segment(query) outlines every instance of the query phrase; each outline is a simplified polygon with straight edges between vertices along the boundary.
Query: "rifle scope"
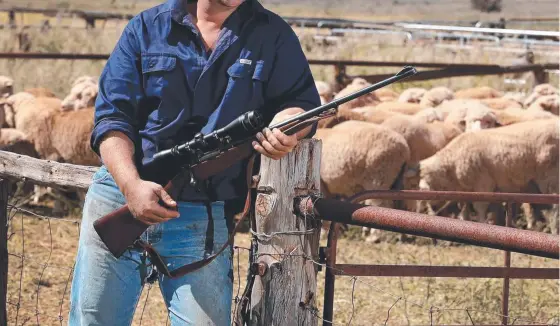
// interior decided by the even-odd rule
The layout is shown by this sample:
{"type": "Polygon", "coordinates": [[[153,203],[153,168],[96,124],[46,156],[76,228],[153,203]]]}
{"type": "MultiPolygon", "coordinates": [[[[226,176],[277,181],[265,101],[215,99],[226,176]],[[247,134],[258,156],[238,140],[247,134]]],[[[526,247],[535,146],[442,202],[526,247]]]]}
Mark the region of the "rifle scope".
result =
{"type": "Polygon", "coordinates": [[[228,144],[235,140],[245,139],[251,136],[265,127],[264,118],[258,111],[251,111],[245,113],[234,120],[224,127],[214,131],[206,135],[199,133],[190,141],[181,145],[177,145],[172,148],[158,152],[153,157],[154,161],[162,159],[171,156],[185,156],[193,153],[193,150],[203,150],[211,149],[228,144]]]}

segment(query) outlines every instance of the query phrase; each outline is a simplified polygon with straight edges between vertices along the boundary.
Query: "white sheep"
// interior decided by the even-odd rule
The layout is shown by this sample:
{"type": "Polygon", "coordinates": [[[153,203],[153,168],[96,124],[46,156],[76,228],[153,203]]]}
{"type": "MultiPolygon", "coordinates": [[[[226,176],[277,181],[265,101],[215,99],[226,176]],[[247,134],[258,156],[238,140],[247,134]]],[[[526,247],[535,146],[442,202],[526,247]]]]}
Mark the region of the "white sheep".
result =
{"type": "Polygon", "coordinates": [[[505,97],[498,98],[482,99],[481,102],[482,103],[488,107],[493,110],[504,110],[510,108],[523,108],[523,105],[519,102],[518,101],[504,96],[505,97]]]}
{"type": "Polygon", "coordinates": [[[503,93],[493,88],[486,86],[478,87],[463,89],[459,90],[454,93],[454,98],[459,99],[477,99],[496,98],[503,97],[503,93]]]}
{"type": "Polygon", "coordinates": [[[56,95],[50,89],[41,87],[36,87],[38,88],[28,88],[23,91],[23,92],[28,93],[36,97],[56,97],[56,95]]]}
{"type": "Polygon", "coordinates": [[[394,101],[398,100],[399,96],[399,93],[389,88],[385,87],[374,91],[374,93],[381,102],[385,102],[394,101]]]}
{"type": "MultiPolygon", "coordinates": [[[[371,92],[364,95],[340,105],[339,108],[340,110],[351,109],[358,107],[370,106],[380,103],[380,99],[376,96],[374,92],[371,92]]],[[[355,78],[351,83],[337,93],[334,97],[334,99],[338,99],[360,90],[372,84],[368,83],[368,82],[361,78],[355,78]]]]}
{"type": "Polygon", "coordinates": [[[464,100],[456,100],[448,102],[444,102],[444,107],[438,108],[443,116],[446,109],[448,112],[444,121],[447,123],[452,124],[458,127],[463,131],[471,131],[497,127],[497,118],[494,112],[488,107],[477,100],[470,100],[466,99],[464,100]]]}
{"type": "Polygon", "coordinates": [[[332,88],[330,84],[326,82],[318,80],[315,80],[315,85],[319,94],[321,100],[321,104],[323,104],[327,103],[331,101],[334,95],[332,88]]]}
{"type": "Polygon", "coordinates": [[[404,114],[409,115],[413,115],[429,107],[416,103],[402,102],[393,101],[389,102],[383,102],[375,106],[375,110],[385,110],[404,114]]]}
{"type": "MultiPolygon", "coordinates": [[[[473,133],[465,133],[458,136],[445,147],[434,155],[419,162],[419,189],[426,190],[480,192],[525,192],[530,182],[535,182],[542,193],[558,193],[558,146],[559,138],[557,121],[551,120],[538,120],[497,128],[484,130],[473,133]]],[[[485,221],[488,203],[482,202],[473,202],[479,221],[485,221]]],[[[467,205],[463,205],[460,217],[466,220],[467,205]]]]}
{"type": "Polygon", "coordinates": [[[420,103],[421,100],[427,91],[426,89],[422,88],[412,87],[414,88],[409,88],[405,90],[402,92],[397,100],[398,102],[411,103],[420,103]]]}
{"type": "Polygon", "coordinates": [[[435,107],[442,103],[443,101],[448,100],[452,100],[454,97],[454,92],[450,89],[446,87],[441,86],[439,87],[435,87],[426,92],[419,102],[422,105],[426,107],[435,107]]]}
{"type": "Polygon", "coordinates": [[[349,196],[361,191],[372,190],[387,190],[397,187],[404,173],[406,163],[410,158],[410,152],[404,137],[388,128],[379,125],[358,121],[346,121],[330,129],[321,129],[314,137],[322,140],[322,149],[321,178],[323,182],[323,187],[328,194],[335,195],[349,196]]]}
{"type": "Polygon", "coordinates": [[[4,147],[23,141],[28,141],[27,136],[21,131],[14,128],[1,128],[0,131],[0,147],[4,147]]]}
{"type": "Polygon", "coordinates": [[[72,87],[70,94],[67,95],[62,102],[61,108],[63,111],[74,110],[78,110],[88,108],[94,106],[98,93],[99,89],[97,84],[87,82],[79,83],[72,87]]]}
{"type": "Polygon", "coordinates": [[[547,111],[541,110],[533,110],[514,108],[509,108],[505,110],[495,110],[494,113],[496,117],[498,124],[502,126],[512,125],[517,123],[543,119],[558,119],[558,116],[554,114],[547,111]]]}
{"type": "Polygon", "coordinates": [[[7,76],[0,76],[0,97],[5,98],[13,94],[13,92],[14,80],[11,78],[7,76]]]}
{"type": "Polygon", "coordinates": [[[542,96],[553,95],[558,95],[560,94],[558,88],[548,83],[543,83],[545,84],[541,84],[534,86],[533,90],[525,100],[523,104],[524,104],[524,107],[528,107],[540,97],[542,96]]]}
{"type": "Polygon", "coordinates": [[[78,77],[72,84],[72,88],[73,87],[77,85],[85,83],[90,84],[98,84],[98,80],[96,77],[87,75],[86,75],[78,77]]]}
{"type": "Polygon", "coordinates": [[[331,128],[340,123],[351,120],[364,121],[369,120],[360,112],[354,110],[344,109],[342,110],[338,110],[334,116],[320,120],[318,123],[318,128],[320,129],[327,128],[331,128]]]}
{"type": "Polygon", "coordinates": [[[410,158],[409,162],[413,165],[425,158],[432,156],[448,144],[448,143],[462,132],[459,128],[453,125],[443,122],[425,123],[411,116],[404,115],[392,117],[384,121],[381,125],[397,132],[403,136],[407,142],[410,152],[410,158]]]}
{"type": "Polygon", "coordinates": [[[527,109],[529,111],[546,111],[559,116],[559,105],[560,95],[545,95],[536,99],[527,109]]]}

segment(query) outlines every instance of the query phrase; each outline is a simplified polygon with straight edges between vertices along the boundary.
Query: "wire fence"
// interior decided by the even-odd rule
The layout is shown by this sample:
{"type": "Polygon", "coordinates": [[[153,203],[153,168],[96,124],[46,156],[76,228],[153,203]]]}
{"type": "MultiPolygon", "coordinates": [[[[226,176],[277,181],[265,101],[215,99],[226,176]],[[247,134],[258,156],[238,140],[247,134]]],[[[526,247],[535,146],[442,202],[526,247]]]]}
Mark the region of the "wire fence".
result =
{"type": "MultiPolygon", "coordinates": [[[[309,311],[321,322],[330,325],[480,325],[506,317],[510,325],[559,325],[558,311],[551,300],[531,291],[520,291],[517,297],[534,296],[529,308],[520,303],[511,308],[507,316],[500,313],[499,303],[491,304],[494,299],[484,288],[495,286],[490,280],[485,280],[476,285],[459,281],[454,286],[431,279],[392,278],[391,283],[385,278],[370,278],[348,274],[343,270],[323,264],[319,258],[306,255],[302,244],[288,252],[259,252],[258,256],[270,255],[287,265],[291,260],[300,259],[319,268],[322,275],[328,269],[335,269],[338,276],[336,309],[334,320],[324,320],[321,313],[322,300],[319,292],[314,299],[307,293],[302,293],[299,302],[294,303],[309,311]]],[[[35,207],[27,197],[12,196],[7,206],[9,271],[8,292],[6,297],[8,308],[8,325],[67,325],[74,258],[78,240],[80,225],[79,213],[76,217],[58,216],[52,212],[52,203],[47,201],[35,207]]],[[[170,321],[156,283],[145,285],[137,304],[133,325],[169,325],[170,321]]],[[[241,234],[236,241],[233,260],[234,282],[232,297],[232,315],[237,314],[236,307],[242,298],[248,272],[249,235],[241,234]]],[[[274,238],[285,236],[302,237],[317,230],[316,226],[297,233],[279,232],[266,234],[253,232],[250,236],[260,245],[269,243],[274,238]]],[[[343,246],[339,244],[339,254],[351,258],[371,259],[365,251],[353,252],[351,246],[343,246]]],[[[394,247],[392,252],[385,252],[384,256],[393,254],[403,262],[411,262],[405,251],[411,248],[403,244],[401,248],[394,247]]],[[[447,248],[424,246],[429,260],[444,255],[447,248]]],[[[381,244],[376,248],[354,240],[347,240],[348,244],[383,252],[388,246],[381,244]]],[[[536,287],[542,292],[557,292],[558,286],[553,280],[536,287]]]]}

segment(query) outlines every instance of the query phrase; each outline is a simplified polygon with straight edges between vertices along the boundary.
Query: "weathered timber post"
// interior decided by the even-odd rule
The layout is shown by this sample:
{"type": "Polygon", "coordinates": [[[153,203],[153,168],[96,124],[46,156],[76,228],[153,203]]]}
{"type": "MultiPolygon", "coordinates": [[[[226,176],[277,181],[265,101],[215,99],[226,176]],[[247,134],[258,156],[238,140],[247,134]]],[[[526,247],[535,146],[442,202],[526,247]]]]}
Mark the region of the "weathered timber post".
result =
{"type": "Polygon", "coordinates": [[[6,179],[0,179],[0,325],[7,325],[7,308],[8,266],[7,233],[8,224],[7,211],[9,183],[6,179]]]}
{"type": "Polygon", "coordinates": [[[255,204],[256,234],[259,240],[256,263],[260,263],[259,275],[256,276],[251,295],[251,325],[317,325],[316,294],[318,265],[317,267],[320,229],[320,225],[310,217],[303,218],[293,214],[294,198],[308,194],[320,194],[320,174],[321,142],[316,139],[302,140],[294,151],[279,161],[262,157],[255,204]]]}

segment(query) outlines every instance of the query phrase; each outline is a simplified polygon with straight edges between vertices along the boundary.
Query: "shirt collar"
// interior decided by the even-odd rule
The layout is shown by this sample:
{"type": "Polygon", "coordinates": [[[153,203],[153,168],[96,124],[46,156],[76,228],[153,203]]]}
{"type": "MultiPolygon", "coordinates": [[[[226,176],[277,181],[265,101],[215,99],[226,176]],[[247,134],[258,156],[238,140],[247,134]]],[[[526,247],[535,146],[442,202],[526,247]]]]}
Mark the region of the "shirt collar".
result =
{"type": "MultiPolygon", "coordinates": [[[[264,19],[268,18],[265,8],[260,4],[258,0],[245,0],[245,2],[239,6],[235,12],[231,15],[239,14],[242,21],[245,21],[254,16],[255,18],[264,19]]],[[[180,24],[189,26],[192,28],[193,26],[191,21],[185,8],[186,0],[168,0],[168,5],[171,17],[171,19],[180,24]]]]}

